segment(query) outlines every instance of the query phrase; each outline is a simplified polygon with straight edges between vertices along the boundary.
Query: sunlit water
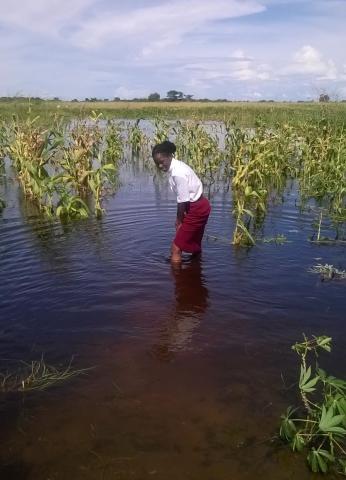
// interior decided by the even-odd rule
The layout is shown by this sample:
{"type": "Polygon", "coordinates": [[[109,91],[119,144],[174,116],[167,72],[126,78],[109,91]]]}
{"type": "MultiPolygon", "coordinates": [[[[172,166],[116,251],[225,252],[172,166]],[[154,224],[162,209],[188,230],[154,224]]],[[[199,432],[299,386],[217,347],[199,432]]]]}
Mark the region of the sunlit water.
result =
{"type": "Polygon", "coordinates": [[[282,245],[260,244],[252,249],[234,248],[229,244],[233,229],[230,193],[224,188],[208,190],[212,207],[201,261],[185,262],[181,269],[173,269],[167,261],[170,242],[174,233],[175,201],[166,184],[148,172],[132,172],[124,167],[121,188],[105,205],[107,212],[102,220],[90,219],[63,226],[58,222],[53,224],[33,216],[12,181],[6,187],[7,207],[0,218],[1,297],[0,344],[1,371],[17,368],[20,361],[38,360],[43,356],[47,363],[55,365],[72,363],[75,368],[95,367],[86,374],[47,391],[27,394],[0,394],[1,428],[0,479],[174,479],[213,480],[265,478],[270,479],[310,478],[303,456],[294,455],[272,439],[277,433],[280,414],[296,400],[294,388],[290,388],[297,375],[297,361],[290,347],[303,334],[329,334],[335,339],[333,353],[321,360],[332,373],[346,377],[345,324],[345,281],[323,281],[308,269],[317,263],[326,263],[345,268],[345,249],[344,245],[318,246],[307,241],[312,232],[312,217],[297,211],[294,194],[288,195],[285,203],[272,207],[264,225],[263,236],[284,234],[289,242],[282,245]]]}

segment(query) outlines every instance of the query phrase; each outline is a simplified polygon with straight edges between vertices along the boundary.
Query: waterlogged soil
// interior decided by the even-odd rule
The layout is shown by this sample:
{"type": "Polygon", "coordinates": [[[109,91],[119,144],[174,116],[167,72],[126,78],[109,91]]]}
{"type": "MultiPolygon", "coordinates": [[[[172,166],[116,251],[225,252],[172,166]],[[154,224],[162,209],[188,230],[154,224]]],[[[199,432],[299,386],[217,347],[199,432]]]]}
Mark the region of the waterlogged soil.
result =
{"type": "Polygon", "coordinates": [[[7,205],[0,218],[1,293],[0,346],[1,371],[13,371],[22,361],[45,360],[47,364],[65,366],[71,361],[74,368],[93,368],[78,377],[44,391],[0,393],[1,429],[0,478],[21,480],[110,479],[210,480],[247,479],[311,479],[304,456],[292,453],[276,439],[281,412],[298,400],[294,385],[298,372],[298,362],[290,347],[303,334],[329,334],[334,341],[332,354],[322,356],[319,361],[333,374],[346,377],[345,281],[325,281],[307,270],[317,263],[327,263],[345,269],[345,245],[317,245],[307,241],[313,232],[314,217],[311,212],[299,213],[294,192],[287,195],[285,202],[271,207],[261,233],[268,238],[282,233],[288,239],[285,244],[260,243],[252,249],[236,248],[230,245],[233,224],[229,191],[221,185],[206,190],[213,205],[201,260],[183,262],[182,268],[172,268],[167,259],[174,228],[175,202],[165,182],[142,169],[124,167],[118,192],[105,203],[106,214],[100,221],[92,218],[67,225],[43,220],[24,202],[14,183],[2,185],[7,205]]]}

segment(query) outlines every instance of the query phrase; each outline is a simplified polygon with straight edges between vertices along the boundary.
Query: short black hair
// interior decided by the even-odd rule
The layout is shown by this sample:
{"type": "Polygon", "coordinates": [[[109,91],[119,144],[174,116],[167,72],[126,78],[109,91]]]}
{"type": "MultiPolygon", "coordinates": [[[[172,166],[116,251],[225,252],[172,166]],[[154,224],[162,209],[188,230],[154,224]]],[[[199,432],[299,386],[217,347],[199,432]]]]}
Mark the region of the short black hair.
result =
{"type": "Polygon", "coordinates": [[[154,155],[160,153],[167,154],[167,155],[171,154],[173,155],[176,151],[176,147],[174,143],[167,140],[159,144],[155,145],[153,149],[152,150],[152,155],[154,158],[154,155]]]}

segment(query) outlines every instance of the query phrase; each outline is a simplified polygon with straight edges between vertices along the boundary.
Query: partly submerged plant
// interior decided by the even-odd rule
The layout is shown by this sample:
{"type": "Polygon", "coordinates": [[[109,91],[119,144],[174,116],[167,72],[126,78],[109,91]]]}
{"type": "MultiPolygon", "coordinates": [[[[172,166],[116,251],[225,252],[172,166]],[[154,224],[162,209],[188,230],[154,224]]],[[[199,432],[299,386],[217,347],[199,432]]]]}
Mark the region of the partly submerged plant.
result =
{"type": "Polygon", "coordinates": [[[262,242],[265,243],[272,243],[276,244],[281,245],[288,242],[287,237],[283,234],[277,234],[276,236],[272,237],[266,237],[262,239],[262,242]]]}
{"type": "Polygon", "coordinates": [[[289,407],[281,417],[280,436],[285,442],[289,443],[293,451],[307,453],[307,460],[312,472],[327,472],[330,468],[346,476],[346,382],[328,374],[317,365],[318,352],[322,350],[330,352],[332,338],[325,336],[313,337],[309,339],[304,336],[304,342],[293,344],[292,349],[299,355],[301,363],[300,369],[299,390],[302,404],[297,408],[289,407]],[[316,366],[307,363],[311,355],[315,356],[316,366]]]}
{"type": "Polygon", "coordinates": [[[65,189],[61,194],[56,210],[56,216],[64,220],[77,219],[81,219],[89,217],[89,211],[88,207],[84,201],[80,197],[69,194],[65,189]]]}
{"type": "Polygon", "coordinates": [[[124,147],[120,129],[118,124],[113,124],[115,123],[108,122],[107,129],[105,135],[105,148],[103,154],[105,161],[110,162],[116,164],[122,156],[124,147]]]}
{"type": "Polygon", "coordinates": [[[344,270],[340,270],[332,265],[328,264],[322,265],[323,264],[318,264],[309,269],[309,271],[314,273],[318,273],[321,275],[322,279],[327,279],[329,280],[334,278],[345,279],[346,279],[346,271],[344,270]]]}
{"type": "Polygon", "coordinates": [[[155,130],[153,142],[154,145],[158,144],[163,142],[169,138],[169,131],[170,127],[168,123],[163,118],[157,117],[156,117],[154,122],[155,126],[155,130]]]}
{"type": "Polygon", "coordinates": [[[139,124],[142,119],[137,119],[134,124],[130,127],[128,134],[128,142],[132,150],[132,153],[138,155],[144,150],[147,145],[147,139],[145,135],[141,129],[139,124]]]}
{"type": "Polygon", "coordinates": [[[30,362],[32,363],[21,362],[22,366],[17,372],[10,372],[0,373],[0,391],[9,392],[21,391],[44,390],[51,386],[86,372],[88,369],[73,369],[71,366],[72,360],[67,366],[59,368],[46,364],[42,356],[40,360],[30,362]]]}

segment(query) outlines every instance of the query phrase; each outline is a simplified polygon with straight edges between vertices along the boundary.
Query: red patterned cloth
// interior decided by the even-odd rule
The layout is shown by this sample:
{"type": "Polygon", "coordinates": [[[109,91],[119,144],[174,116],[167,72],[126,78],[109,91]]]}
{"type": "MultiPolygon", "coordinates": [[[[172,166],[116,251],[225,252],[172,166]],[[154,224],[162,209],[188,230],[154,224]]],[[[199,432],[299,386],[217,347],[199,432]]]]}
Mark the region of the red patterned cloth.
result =
{"type": "Polygon", "coordinates": [[[195,202],[190,202],[189,212],[185,215],[183,223],[177,231],[174,240],[174,242],[182,251],[195,254],[201,252],[201,243],[205,228],[211,209],[209,201],[203,196],[195,202]]]}

